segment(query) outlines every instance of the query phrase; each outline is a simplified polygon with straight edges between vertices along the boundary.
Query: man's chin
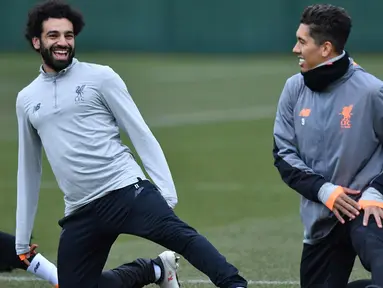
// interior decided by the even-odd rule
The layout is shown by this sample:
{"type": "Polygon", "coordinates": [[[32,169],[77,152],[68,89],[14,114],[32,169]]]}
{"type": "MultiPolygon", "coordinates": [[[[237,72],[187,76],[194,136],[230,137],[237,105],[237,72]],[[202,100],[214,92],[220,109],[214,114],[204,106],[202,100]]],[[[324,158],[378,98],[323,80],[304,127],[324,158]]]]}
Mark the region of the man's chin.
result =
{"type": "Polygon", "coordinates": [[[59,58],[55,56],[52,56],[54,62],[68,62],[70,58],[70,56],[60,57],[59,58]]]}
{"type": "Polygon", "coordinates": [[[52,64],[53,67],[50,67],[57,72],[58,72],[66,68],[71,64],[72,60],[73,59],[60,60],[54,59],[53,63],[52,64]]]}
{"type": "Polygon", "coordinates": [[[302,73],[304,73],[314,69],[316,67],[309,67],[305,65],[304,66],[300,66],[300,69],[302,73]]]}

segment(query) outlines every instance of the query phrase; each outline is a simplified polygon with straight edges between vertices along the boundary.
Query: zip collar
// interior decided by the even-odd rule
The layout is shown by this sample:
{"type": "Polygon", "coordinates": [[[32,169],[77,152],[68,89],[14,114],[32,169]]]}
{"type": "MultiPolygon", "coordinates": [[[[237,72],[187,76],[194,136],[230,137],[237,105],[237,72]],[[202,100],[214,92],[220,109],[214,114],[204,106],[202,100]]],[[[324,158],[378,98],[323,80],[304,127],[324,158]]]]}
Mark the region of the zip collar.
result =
{"type": "Polygon", "coordinates": [[[45,72],[43,68],[43,65],[40,66],[39,71],[41,75],[45,78],[50,79],[55,79],[60,76],[64,75],[71,70],[71,68],[75,66],[79,61],[75,58],[74,59],[73,57],[72,62],[69,66],[62,70],[58,72],[45,72]]]}
{"type": "Polygon", "coordinates": [[[334,62],[339,60],[346,55],[346,51],[343,51],[342,54],[341,54],[326,61],[316,66],[314,69],[318,67],[326,65],[334,62]]]}

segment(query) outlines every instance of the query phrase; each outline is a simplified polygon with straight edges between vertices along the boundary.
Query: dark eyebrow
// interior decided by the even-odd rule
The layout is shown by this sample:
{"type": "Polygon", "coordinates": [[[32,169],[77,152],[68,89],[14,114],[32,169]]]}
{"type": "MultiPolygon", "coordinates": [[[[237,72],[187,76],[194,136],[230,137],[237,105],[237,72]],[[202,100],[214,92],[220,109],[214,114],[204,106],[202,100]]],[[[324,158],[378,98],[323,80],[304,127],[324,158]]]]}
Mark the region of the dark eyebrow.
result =
{"type": "Polygon", "coordinates": [[[48,35],[55,34],[57,34],[60,33],[56,30],[50,30],[52,31],[48,31],[47,34],[48,35]]]}
{"type": "Polygon", "coordinates": [[[297,39],[302,42],[306,42],[306,40],[298,36],[297,39]]]}
{"type": "MultiPolygon", "coordinates": [[[[59,31],[55,30],[50,30],[52,31],[48,31],[47,34],[47,35],[58,34],[59,34],[59,31]]],[[[64,34],[74,34],[74,32],[70,30],[66,31],[65,30],[64,34]]]]}

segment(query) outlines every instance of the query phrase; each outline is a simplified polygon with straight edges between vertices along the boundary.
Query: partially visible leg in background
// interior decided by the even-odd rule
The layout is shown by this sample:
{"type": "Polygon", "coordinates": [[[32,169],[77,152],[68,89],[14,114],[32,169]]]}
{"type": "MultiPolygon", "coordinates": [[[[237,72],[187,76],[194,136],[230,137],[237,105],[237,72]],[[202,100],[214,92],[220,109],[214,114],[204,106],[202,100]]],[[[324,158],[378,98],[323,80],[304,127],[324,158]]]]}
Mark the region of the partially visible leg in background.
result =
{"type": "Polygon", "coordinates": [[[36,254],[30,261],[30,266],[28,267],[24,262],[20,260],[16,253],[15,248],[15,237],[9,233],[0,232],[0,272],[10,272],[15,269],[21,269],[29,272],[49,282],[53,285],[57,285],[58,283],[57,271],[56,266],[39,253],[36,254]]]}
{"type": "Polygon", "coordinates": [[[18,269],[27,270],[27,266],[24,262],[20,261],[20,260],[16,253],[15,248],[15,237],[12,235],[0,231],[0,272],[9,272],[15,269],[18,269]]]}
{"type": "Polygon", "coordinates": [[[371,272],[372,280],[372,284],[383,288],[383,229],[378,227],[376,222],[373,216],[370,217],[369,221],[367,226],[363,226],[364,211],[362,210],[360,215],[356,219],[351,222],[351,234],[352,242],[357,253],[360,259],[362,264],[367,271],[371,272]]]}

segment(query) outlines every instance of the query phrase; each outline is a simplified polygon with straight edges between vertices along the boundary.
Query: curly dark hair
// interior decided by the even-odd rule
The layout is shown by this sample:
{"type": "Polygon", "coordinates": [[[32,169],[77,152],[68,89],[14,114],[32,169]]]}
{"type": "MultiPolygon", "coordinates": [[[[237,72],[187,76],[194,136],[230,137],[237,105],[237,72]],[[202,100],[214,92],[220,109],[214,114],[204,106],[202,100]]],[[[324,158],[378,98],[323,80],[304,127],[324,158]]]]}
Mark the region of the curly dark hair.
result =
{"type": "Polygon", "coordinates": [[[320,45],[327,41],[331,42],[334,47],[335,52],[340,53],[343,51],[351,31],[352,21],[350,16],[344,8],[328,4],[316,4],[306,7],[304,10],[301,17],[300,23],[309,25],[310,31],[310,35],[314,40],[317,45],[320,45]]]}
{"type": "Polygon", "coordinates": [[[54,18],[58,19],[65,18],[69,20],[73,24],[74,34],[76,36],[81,32],[85,24],[82,14],[78,11],[73,8],[68,4],[61,0],[48,0],[38,4],[31,9],[28,14],[28,18],[26,27],[25,32],[25,37],[36,52],[40,50],[34,48],[31,40],[35,37],[41,38],[43,22],[50,18],[54,18]]]}

